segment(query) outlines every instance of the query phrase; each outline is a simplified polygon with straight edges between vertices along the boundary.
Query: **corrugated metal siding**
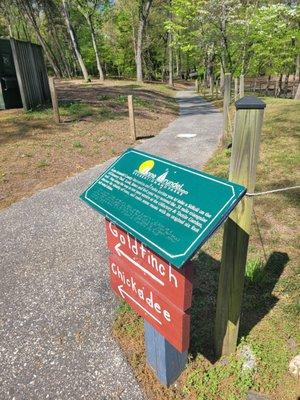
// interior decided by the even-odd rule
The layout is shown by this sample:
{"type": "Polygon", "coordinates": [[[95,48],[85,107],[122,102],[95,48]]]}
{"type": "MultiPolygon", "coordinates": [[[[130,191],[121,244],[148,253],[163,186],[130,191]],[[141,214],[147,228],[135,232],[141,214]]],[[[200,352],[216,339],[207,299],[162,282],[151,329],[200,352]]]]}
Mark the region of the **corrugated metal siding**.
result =
{"type": "Polygon", "coordinates": [[[20,90],[24,109],[28,110],[47,103],[50,99],[50,93],[46,68],[44,61],[42,47],[28,42],[18,41],[14,39],[10,39],[11,46],[20,90]]]}
{"type": "Polygon", "coordinates": [[[7,39],[0,39],[0,109],[22,107],[22,103],[20,95],[14,63],[11,47],[10,41],[7,39]]]}

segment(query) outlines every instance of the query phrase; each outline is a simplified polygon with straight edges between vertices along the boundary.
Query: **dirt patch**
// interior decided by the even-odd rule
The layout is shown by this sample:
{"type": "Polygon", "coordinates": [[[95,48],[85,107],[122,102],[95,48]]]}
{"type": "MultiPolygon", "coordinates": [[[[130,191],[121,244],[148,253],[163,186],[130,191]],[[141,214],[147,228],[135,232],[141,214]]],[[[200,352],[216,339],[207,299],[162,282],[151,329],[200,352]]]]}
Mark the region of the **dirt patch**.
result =
{"type": "Polygon", "coordinates": [[[81,81],[56,81],[62,124],[56,125],[53,121],[51,108],[28,112],[21,110],[7,110],[0,112],[0,147],[0,208],[6,207],[13,203],[31,195],[39,190],[56,184],[77,173],[119,154],[128,147],[134,145],[130,136],[127,105],[127,95],[132,94],[134,98],[137,134],[141,138],[156,135],[173,120],[177,117],[178,109],[174,96],[177,88],[172,89],[164,85],[158,84],[148,84],[138,85],[134,82],[126,81],[108,81],[103,84],[96,82],[86,84],[81,81]]]}

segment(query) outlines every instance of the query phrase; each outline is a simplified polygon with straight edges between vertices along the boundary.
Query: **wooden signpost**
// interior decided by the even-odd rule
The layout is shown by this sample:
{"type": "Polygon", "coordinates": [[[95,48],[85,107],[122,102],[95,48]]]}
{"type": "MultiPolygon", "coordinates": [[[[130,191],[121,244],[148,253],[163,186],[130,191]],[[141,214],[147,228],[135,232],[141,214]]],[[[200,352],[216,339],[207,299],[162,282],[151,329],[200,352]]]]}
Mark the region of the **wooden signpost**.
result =
{"type": "Polygon", "coordinates": [[[55,84],[54,77],[49,77],[49,85],[51,97],[52,104],[53,110],[53,117],[56,124],[60,123],[60,119],[58,103],[56,89],[55,84]]]}
{"type": "Polygon", "coordinates": [[[107,220],[106,225],[108,249],[112,252],[109,260],[110,270],[110,276],[112,289],[135,309],[137,313],[151,324],[180,352],[187,350],[189,343],[190,317],[184,311],[191,307],[192,293],[192,285],[190,277],[191,272],[186,269],[182,271],[173,267],[163,259],[146,247],[139,241],[111,222],[107,220]]]}
{"type": "Polygon", "coordinates": [[[128,95],[128,102],[129,120],[130,130],[131,136],[134,142],[136,139],[136,129],[134,112],[133,97],[132,95],[128,95]]]}
{"type": "MultiPolygon", "coordinates": [[[[220,273],[215,328],[215,352],[218,357],[230,354],[235,351],[237,342],[239,324],[248,246],[250,231],[253,202],[253,197],[245,196],[237,207],[231,213],[224,226],[222,257],[220,273]]],[[[256,173],[256,168],[258,161],[260,140],[264,111],[266,104],[256,97],[248,96],[236,101],[236,107],[237,111],[233,139],[229,178],[246,186],[251,193],[255,191],[256,173]]]]}
{"type": "Polygon", "coordinates": [[[109,261],[110,279],[112,290],[125,301],[144,319],[146,352],[149,366],[154,370],[160,382],[168,386],[174,382],[182,371],[186,363],[190,332],[190,316],[188,312],[192,301],[192,272],[189,260],[198,249],[216,230],[223,222],[245,194],[245,187],[134,149],[128,149],[81,195],[81,199],[106,217],[107,244],[110,252],[109,261]]]}

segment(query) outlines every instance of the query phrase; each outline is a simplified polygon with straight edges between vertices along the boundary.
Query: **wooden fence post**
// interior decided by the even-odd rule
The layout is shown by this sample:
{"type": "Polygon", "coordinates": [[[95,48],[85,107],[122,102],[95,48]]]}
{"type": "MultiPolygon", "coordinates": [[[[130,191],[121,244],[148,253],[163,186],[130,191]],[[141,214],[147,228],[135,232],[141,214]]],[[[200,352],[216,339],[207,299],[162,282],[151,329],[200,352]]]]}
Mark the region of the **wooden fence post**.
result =
{"type": "Polygon", "coordinates": [[[230,104],[231,88],[231,74],[229,73],[225,73],[224,78],[224,87],[223,108],[223,140],[227,137],[230,132],[229,131],[229,127],[230,123],[229,118],[229,108],[230,104]]]}
{"type": "Polygon", "coordinates": [[[136,130],[135,123],[134,110],[133,101],[133,97],[132,95],[128,95],[128,105],[129,115],[130,131],[132,138],[135,142],[136,138],[136,130]]]}
{"type": "Polygon", "coordinates": [[[244,75],[241,75],[240,78],[240,83],[239,94],[239,98],[240,98],[244,97],[244,75]]]}
{"type": "Polygon", "coordinates": [[[49,77],[49,85],[51,97],[53,112],[53,116],[55,123],[60,123],[60,118],[58,104],[57,95],[55,85],[54,77],[49,77]]]}
{"type": "MultiPolygon", "coordinates": [[[[229,354],[235,351],[237,342],[241,305],[243,291],[245,270],[253,204],[253,198],[245,196],[230,215],[224,226],[224,230],[222,256],[218,290],[215,330],[215,352],[218,357],[229,354]]],[[[256,170],[259,154],[260,139],[265,103],[256,97],[248,96],[236,101],[236,111],[235,128],[233,138],[229,180],[245,186],[250,193],[255,190],[256,170]]]]}
{"type": "Polygon", "coordinates": [[[235,101],[237,101],[239,96],[238,95],[238,79],[236,76],[234,79],[234,97],[235,101]]]}

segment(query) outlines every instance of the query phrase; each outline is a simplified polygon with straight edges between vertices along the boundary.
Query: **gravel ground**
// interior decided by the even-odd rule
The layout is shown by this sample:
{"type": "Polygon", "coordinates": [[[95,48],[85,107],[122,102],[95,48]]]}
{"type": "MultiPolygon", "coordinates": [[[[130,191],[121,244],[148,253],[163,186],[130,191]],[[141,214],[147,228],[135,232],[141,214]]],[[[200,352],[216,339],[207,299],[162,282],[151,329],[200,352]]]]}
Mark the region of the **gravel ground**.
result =
{"type": "MultiPolygon", "coordinates": [[[[79,195],[111,161],[106,164],[92,168],[56,186],[39,192],[30,198],[15,204],[0,213],[1,271],[0,302],[1,320],[0,343],[0,398],[17,400],[30,399],[88,399],[109,400],[118,399],[143,400],[144,395],[122,353],[111,335],[111,327],[118,301],[109,289],[107,265],[107,255],[103,219],[79,200],[79,195]]],[[[221,114],[208,103],[196,96],[190,90],[177,93],[182,114],[158,136],[144,141],[138,148],[199,169],[209,157],[219,142],[222,122],[221,114]],[[194,138],[177,138],[182,133],[197,134],[194,138]]]]}

